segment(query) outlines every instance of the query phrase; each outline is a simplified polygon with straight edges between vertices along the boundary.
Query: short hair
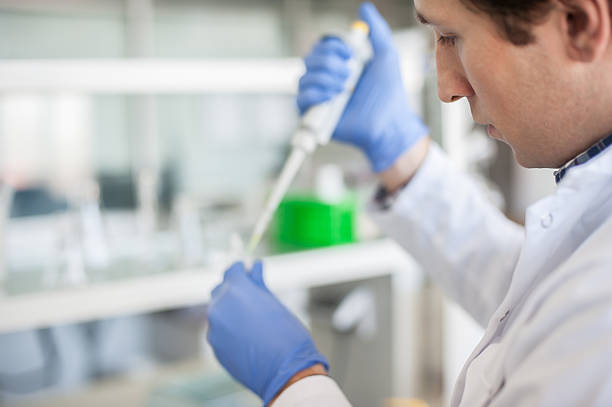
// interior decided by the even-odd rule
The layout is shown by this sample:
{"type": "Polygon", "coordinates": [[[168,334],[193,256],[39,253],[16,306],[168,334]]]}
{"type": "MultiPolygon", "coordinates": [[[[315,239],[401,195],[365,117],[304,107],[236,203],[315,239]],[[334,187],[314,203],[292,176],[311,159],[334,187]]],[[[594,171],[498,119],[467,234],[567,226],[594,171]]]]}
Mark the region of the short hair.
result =
{"type": "MultiPolygon", "coordinates": [[[[478,11],[486,13],[494,20],[504,37],[512,43],[519,46],[531,44],[535,39],[531,31],[533,25],[544,21],[550,12],[554,7],[552,0],[461,0],[465,6],[474,11],[478,11]]],[[[612,7],[612,0],[609,1],[612,7]]]]}

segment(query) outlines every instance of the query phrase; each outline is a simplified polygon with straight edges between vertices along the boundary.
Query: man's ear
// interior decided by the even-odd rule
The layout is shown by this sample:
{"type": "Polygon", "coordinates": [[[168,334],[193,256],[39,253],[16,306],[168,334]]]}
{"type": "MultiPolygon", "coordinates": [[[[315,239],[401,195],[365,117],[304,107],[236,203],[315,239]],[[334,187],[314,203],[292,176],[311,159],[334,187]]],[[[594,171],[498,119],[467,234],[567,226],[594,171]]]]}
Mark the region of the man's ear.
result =
{"type": "Polygon", "coordinates": [[[612,20],[610,16],[610,5],[608,0],[558,0],[558,3],[563,13],[564,19],[563,28],[566,39],[566,46],[568,54],[574,60],[585,62],[591,62],[600,58],[605,52],[608,46],[610,40],[612,20]]]}

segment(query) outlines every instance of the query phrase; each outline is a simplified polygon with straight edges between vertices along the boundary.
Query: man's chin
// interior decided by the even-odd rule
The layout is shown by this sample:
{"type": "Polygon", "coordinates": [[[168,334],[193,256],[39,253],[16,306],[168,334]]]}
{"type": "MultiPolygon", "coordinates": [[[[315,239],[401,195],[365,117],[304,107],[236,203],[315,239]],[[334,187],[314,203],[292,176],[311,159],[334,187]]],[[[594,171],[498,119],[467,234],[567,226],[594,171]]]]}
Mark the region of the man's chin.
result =
{"type": "Polygon", "coordinates": [[[531,161],[532,160],[525,159],[527,158],[520,154],[519,155],[513,147],[512,149],[515,161],[522,167],[527,168],[536,168],[531,161]]]}
{"type": "Polygon", "coordinates": [[[563,162],[559,165],[541,157],[533,157],[522,153],[511,145],[507,143],[511,148],[516,162],[522,167],[529,169],[537,169],[535,168],[544,169],[554,169],[558,168],[564,164],[563,162]]]}
{"type": "Polygon", "coordinates": [[[493,125],[488,123],[487,128],[487,132],[490,137],[499,140],[503,142],[506,142],[503,136],[499,130],[493,125]]]}

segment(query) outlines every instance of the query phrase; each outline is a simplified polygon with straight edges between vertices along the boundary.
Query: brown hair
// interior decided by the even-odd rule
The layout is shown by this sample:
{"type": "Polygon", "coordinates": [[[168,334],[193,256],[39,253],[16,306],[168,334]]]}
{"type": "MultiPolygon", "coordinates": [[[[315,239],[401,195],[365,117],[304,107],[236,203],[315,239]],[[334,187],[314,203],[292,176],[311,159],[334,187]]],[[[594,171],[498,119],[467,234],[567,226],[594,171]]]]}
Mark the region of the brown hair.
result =
{"type": "MultiPolygon", "coordinates": [[[[461,0],[464,5],[474,11],[484,12],[490,16],[496,22],[502,33],[509,41],[516,45],[526,45],[534,41],[534,37],[531,31],[531,26],[543,21],[554,7],[553,1],[549,0],[461,0]]],[[[612,0],[608,1],[612,4],[612,0]]]]}

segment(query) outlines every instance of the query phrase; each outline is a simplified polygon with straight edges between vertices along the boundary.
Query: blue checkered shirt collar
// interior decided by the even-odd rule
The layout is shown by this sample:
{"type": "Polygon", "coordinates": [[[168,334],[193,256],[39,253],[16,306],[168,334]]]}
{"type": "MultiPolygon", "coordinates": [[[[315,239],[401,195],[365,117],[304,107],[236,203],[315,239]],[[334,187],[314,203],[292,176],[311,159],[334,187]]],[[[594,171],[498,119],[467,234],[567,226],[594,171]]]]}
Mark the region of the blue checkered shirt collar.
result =
{"type": "Polygon", "coordinates": [[[566,174],[569,169],[575,166],[581,165],[589,161],[594,157],[598,155],[612,144],[612,135],[609,135],[592,146],[586,151],[582,153],[562,167],[558,170],[554,171],[555,180],[557,184],[561,181],[566,174]]]}

